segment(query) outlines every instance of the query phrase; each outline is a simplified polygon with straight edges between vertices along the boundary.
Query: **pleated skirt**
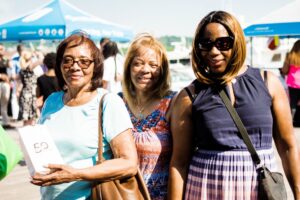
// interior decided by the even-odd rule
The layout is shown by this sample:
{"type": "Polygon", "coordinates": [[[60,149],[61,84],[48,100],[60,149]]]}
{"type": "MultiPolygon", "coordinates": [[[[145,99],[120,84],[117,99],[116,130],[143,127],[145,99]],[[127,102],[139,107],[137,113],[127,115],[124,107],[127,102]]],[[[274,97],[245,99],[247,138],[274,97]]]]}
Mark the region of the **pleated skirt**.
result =
{"type": "MultiPolygon", "coordinates": [[[[218,151],[198,150],[194,155],[191,162],[189,170],[186,188],[185,197],[186,200],[250,200],[257,200],[258,182],[258,177],[255,166],[248,151],[218,151]]],[[[274,154],[273,149],[267,149],[257,151],[263,163],[272,171],[277,171],[277,166],[274,154]]]]}

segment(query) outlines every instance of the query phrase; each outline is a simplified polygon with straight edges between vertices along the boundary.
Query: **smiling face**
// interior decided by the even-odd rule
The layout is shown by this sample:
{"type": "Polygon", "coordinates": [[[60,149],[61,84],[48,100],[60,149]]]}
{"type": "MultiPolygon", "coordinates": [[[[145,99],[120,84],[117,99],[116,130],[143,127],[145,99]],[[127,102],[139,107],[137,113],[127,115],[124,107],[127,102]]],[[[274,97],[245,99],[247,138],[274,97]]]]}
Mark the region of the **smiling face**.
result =
{"type": "MultiPolygon", "coordinates": [[[[224,51],[219,50],[216,46],[212,46],[212,49],[205,51],[201,50],[201,55],[204,61],[209,68],[211,73],[220,74],[224,73],[230,60],[232,52],[232,49],[231,49],[224,51]]],[[[228,37],[229,35],[226,29],[222,24],[218,23],[209,23],[205,28],[203,35],[203,39],[208,39],[213,42],[217,40],[216,39],[224,37],[228,37]]]]}
{"type": "Polygon", "coordinates": [[[130,70],[130,74],[132,82],[134,87],[137,92],[146,92],[152,89],[159,79],[161,71],[161,60],[159,55],[152,49],[148,47],[141,47],[138,51],[138,52],[137,56],[135,56],[131,64],[130,70]]]}
{"type": "MultiPolygon", "coordinates": [[[[74,62],[73,65],[67,65],[67,61],[71,58],[77,61],[79,60],[83,61],[85,60],[89,60],[93,61],[93,60],[89,46],[86,44],[81,44],[81,45],[69,48],[70,47],[67,47],[64,53],[63,58],[61,65],[61,69],[62,75],[69,89],[79,89],[83,88],[87,89],[90,87],[91,81],[93,75],[94,67],[94,63],[92,62],[88,63],[89,65],[90,66],[85,66],[81,68],[78,62],[74,62]]],[[[72,42],[71,44],[67,46],[72,46],[72,42]]],[[[82,62],[82,64],[87,64],[84,62],[82,62]]]]}

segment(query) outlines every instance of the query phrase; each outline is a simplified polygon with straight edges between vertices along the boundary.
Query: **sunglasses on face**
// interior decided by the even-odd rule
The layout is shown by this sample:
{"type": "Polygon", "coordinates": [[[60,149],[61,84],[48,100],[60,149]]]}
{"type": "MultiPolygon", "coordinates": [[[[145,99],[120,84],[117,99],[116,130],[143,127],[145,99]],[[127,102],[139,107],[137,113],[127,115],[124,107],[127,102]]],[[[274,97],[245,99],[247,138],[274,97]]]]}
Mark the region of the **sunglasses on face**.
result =
{"type": "Polygon", "coordinates": [[[225,37],[220,37],[215,40],[216,41],[211,41],[210,39],[204,38],[200,39],[199,42],[199,49],[202,51],[210,51],[213,47],[214,45],[218,50],[222,51],[226,51],[232,48],[233,47],[234,39],[233,37],[229,36],[225,37]]]}
{"type": "Polygon", "coordinates": [[[74,58],[70,56],[67,56],[63,58],[62,63],[62,64],[64,68],[68,68],[72,67],[76,62],[80,68],[83,69],[87,69],[94,61],[87,58],[80,58],[74,59],[74,58]]]}

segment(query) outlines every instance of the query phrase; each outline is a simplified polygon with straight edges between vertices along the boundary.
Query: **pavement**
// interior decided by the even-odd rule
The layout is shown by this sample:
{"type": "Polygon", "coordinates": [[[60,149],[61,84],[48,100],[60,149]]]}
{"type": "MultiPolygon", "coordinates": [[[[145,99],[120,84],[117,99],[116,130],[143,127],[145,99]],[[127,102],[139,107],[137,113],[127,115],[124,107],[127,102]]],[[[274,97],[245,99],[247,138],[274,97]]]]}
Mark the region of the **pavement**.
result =
{"type": "MultiPolygon", "coordinates": [[[[26,164],[22,160],[13,170],[10,174],[1,181],[0,182],[0,200],[40,200],[39,187],[34,185],[29,182],[30,180],[30,176],[28,172],[26,164]]],[[[16,129],[10,129],[6,131],[19,144],[19,137],[16,129]]],[[[285,177],[285,181],[288,194],[288,200],[294,200],[292,192],[285,177]]],[[[300,149],[300,128],[294,128],[294,132],[296,136],[298,145],[300,149]]],[[[278,164],[280,167],[280,171],[283,173],[281,162],[277,152],[276,153],[276,157],[278,164]]]]}

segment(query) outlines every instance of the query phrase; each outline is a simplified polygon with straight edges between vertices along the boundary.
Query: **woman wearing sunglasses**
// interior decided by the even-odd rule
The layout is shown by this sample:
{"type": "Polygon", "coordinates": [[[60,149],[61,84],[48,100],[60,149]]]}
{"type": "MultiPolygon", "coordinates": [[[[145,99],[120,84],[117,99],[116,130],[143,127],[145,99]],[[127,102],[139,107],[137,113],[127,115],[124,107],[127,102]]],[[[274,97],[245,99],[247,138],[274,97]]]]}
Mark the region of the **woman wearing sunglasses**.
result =
{"type": "Polygon", "coordinates": [[[169,199],[212,199],[257,199],[258,183],[258,176],[255,165],[239,132],[216,89],[223,86],[233,105],[241,118],[256,149],[263,163],[272,171],[277,170],[276,162],[272,145],[272,135],[284,165],[284,169],[296,199],[300,199],[300,168],[299,155],[292,125],[288,100],[279,79],[269,71],[264,79],[264,72],[245,65],[246,49],[246,42],[240,24],[231,14],[221,11],[215,11],[210,13],[200,21],[196,31],[193,43],[192,58],[193,69],[197,79],[190,85],[179,93],[172,113],[176,113],[171,119],[171,129],[173,137],[173,152],[170,169],[169,199]]]}
{"type": "Polygon", "coordinates": [[[63,91],[53,93],[46,99],[41,115],[40,122],[49,128],[52,137],[66,165],[50,164],[46,167],[50,169],[50,173],[45,175],[37,174],[32,177],[32,183],[41,186],[41,191],[42,199],[90,199],[91,189],[93,181],[103,181],[133,176],[137,171],[137,154],[131,131],[132,125],[126,108],[122,99],[115,94],[108,94],[104,97],[103,106],[103,155],[106,161],[96,165],[98,146],[98,113],[99,103],[102,97],[107,91],[100,87],[103,71],[103,57],[93,41],[86,36],[79,34],[69,36],[58,45],[55,70],[57,76],[59,85],[63,91]]]}

